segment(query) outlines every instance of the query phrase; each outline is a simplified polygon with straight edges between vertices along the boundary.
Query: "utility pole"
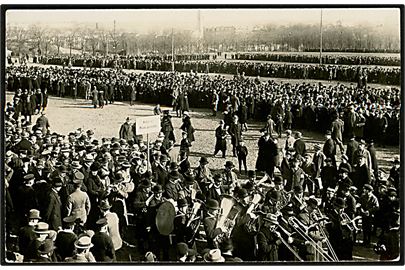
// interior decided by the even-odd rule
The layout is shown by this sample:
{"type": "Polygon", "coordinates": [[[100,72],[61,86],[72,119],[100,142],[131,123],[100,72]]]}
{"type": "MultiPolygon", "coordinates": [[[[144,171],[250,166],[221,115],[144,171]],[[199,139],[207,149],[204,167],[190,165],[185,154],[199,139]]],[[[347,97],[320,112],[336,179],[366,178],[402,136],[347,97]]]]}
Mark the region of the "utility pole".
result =
{"type": "Polygon", "coordinates": [[[320,24],[320,65],[322,65],[322,42],[323,44],[322,40],[323,36],[322,38],[322,29],[323,11],[321,8],[320,24]]]}
{"type": "Polygon", "coordinates": [[[171,42],[172,56],[172,72],[174,72],[174,36],[173,27],[172,29],[172,38],[171,42]]]}

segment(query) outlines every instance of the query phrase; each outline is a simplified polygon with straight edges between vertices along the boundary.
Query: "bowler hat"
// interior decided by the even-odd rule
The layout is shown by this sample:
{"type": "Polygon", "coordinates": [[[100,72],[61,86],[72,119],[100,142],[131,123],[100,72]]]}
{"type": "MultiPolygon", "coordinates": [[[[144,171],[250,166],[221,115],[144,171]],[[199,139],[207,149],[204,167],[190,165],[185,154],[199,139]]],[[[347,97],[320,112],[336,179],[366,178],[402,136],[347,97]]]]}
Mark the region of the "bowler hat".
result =
{"type": "Polygon", "coordinates": [[[340,197],[338,197],[334,202],[334,206],[340,209],[345,208],[347,207],[346,203],[344,199],[340,197]]]}
{"type": "Polygon", "coordinates": [[[332,134],[330,130],[327,130],[325,134],[326,135],[331,135],[332,134]]]}
{"type": "Polygon", "coordinates": [[[156,184],[152,189],[152,192],[157,193],[162,193],[163,191],[162,186],[160,184],[156,184]]]}
{"type": "Polygon", "coordinates": [[[240,190],[239,188],[237,195],[238,193],[238,197],[241,199],[245,199],[244,198],[249,196],[249,195],[246,189],[245,188],[241,188],[240,190]]]}
{"type": "Polygon", "coordinates": [[[206,205],[207,208],[209,209],[216,210],[220,209],[219,206],[219,204],[217,200],[212,199],[208,199],[206,205]]]}
{"type": "Polygon", "coordinates": [[[230,168],[236,167],[235,166],[232,161],[226,161],[225,166],[225,167],[230,168]]]}
{"type": "Polygon", "coordinates": [[[179,167],[177,163],[177,162],[172,161],[171,163],[170,161],[170,170],[177,170],[179,167]]]}
{"type": "Polygon", "coordinates": [[[202,157],[201,157],[199,162],[203,164],[208,164],[209,163],[206,157],[204,156],[202,157]]]}
{"type": "Polygon", "coordinates": [[[182,257],[188,254],[189,249],[186,243],[182,242],[181,242],[179,243],[178,243],[176,247],[178,255],[180,256],[178,257],[182,257]]]}

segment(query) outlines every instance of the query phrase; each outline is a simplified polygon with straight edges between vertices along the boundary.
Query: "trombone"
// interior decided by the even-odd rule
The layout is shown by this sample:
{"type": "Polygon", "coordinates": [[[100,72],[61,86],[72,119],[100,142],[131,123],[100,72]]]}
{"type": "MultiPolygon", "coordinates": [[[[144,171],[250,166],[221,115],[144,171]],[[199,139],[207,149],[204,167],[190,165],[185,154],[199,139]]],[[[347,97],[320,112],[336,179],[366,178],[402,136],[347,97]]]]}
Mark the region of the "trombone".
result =
{"type": "MultiPolygon", "coordinates": [[[[280,234],[279,240],[288,248],[288,250],[300,261],[304,261],[294,249],[290,245],[287,241],[286,242],[280,234]]],[[[291,237],[292,233],[289,232],[284,228],[280,225],[278,223],[277,227],[287,235],[287,237],[291,237]]]]}
{"type": "Polygon", "coordinates": [[[318,226],[321,237],[322,237],[327,240],[325,241],[327,248],[329,251],[332,257],[335,261],[338,261],[339,260],[334,249],[331,244],[324,229],[324,221],[327,220],[327,217],[323,216],[322,213],[317,210],[313,211],[310,216],[311,217],[313,221],[317,222],[319,226],[318,226]],[[319,213],[319,216],[316,214],[319,213]]]}
{"type": "Polygon", "coordinates": [[[340,214],[341,219],[342,217],[342,222],[340,223],[344,226],[347,226],[348,229],[353,232],[357,232],[361,230],[357,227],[356,220],[361,219],[361,216],[358,216],[352,219],[347,215],[348,214],[344,212],[340,214]]]}
{"type": "Polygon", "coordinates": [[[297,218],[293,216],[288,219],[288,223],[286,224],[290,224],[295,231],[306,241],[321,255],[326,261],[337,261],[333,258],[328,254],[320,247],[317,244],[309,235],[308,233],[313,226],[308,227],[303,224],[297,218]]]}

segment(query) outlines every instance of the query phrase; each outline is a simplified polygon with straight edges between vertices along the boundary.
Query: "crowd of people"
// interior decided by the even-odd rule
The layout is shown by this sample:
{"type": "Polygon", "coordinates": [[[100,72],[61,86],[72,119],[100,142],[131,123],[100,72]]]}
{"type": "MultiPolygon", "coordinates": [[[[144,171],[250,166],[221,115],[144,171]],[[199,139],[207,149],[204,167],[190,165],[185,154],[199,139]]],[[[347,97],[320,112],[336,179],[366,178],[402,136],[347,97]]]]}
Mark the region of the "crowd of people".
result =
{"type": "Polygon", "coordinates": [[[215,262],[340,261],[353,260],[353,247],[360,244],[378,253],[381,260],[396,260],[399,255],[399,229],[400,158],[395,158],[388,176],[380,172],[373,140],[385,143],[380,129],[358,135],[359,120],[363,114],[373,115],[384,128],[389,129],[384,115],[400,106],[399,89],[358,89],[341,85],[328,87],[320,85],[264,83],[239,76],[231,80],[220,77],[213,78],[193,74],[163,73],[133,74],[115,70],[84,70],[26,67],[12,67],[7,70],[8,90],[16,91],[14,97],[5,110],[5,214],[7,261],[40,263],[61,262],[69,263],[138,261],[215,262]],[[158,105],[152,112],[161,116],[161,131],[155,141],[148,145],[136,131],[136,123],[127,118],[114,138],[100,138],[91,130],[77,129],[68,134],[57,134],[46,117],[46,106],[32,97],[34,90],[40,93],[61,93],[60,81],[77,82],[77,96],[87,93],[90,100],[112,86],[113,94],[102,101],[115,101],[117,84],[137,90],[137,97],[151,102],[162,101],[167,94],[174,111],[162,111],[158,105]],[[195,142],[193,125],[188,106],[201,101],[196,95],[206,93],[214,115],[223,104],[224,117],[215,131],[216,144],[212,148],[215,157],[221,151],[225,168],[215,171],[210,169],[210,156],[201,156],[197,164],[191,164],[188,158],[195,142]],[[247,104],[262,100],[271,107],[264,113],[266,121],[261,130],[255,168],[246,169],[246,157],[249,153],[242,139],[248,127],[246,122],[249,112],[247,104]],[[310,125],[315,126],[324,125],[325,141],[310,149],[299,131],[291,131],[310,125]],[[177,147],[171,116],[175,111],[182,120],[182,137],[177,147]],[[229,141],[232,146],[232,155],[238,157],[239,169],[227,157],[226,152],[229,141]],[[329,118],[319,120],[320,114],[310,114],[312,110],[327,109],[329,118]],[[24,106],[32,107],[38,116],[35,122],[24,106]],[[94,92],[80,91],[78,86],[84,82],[94,92]],[[285,144],[280,143],[285,135],[285,144]]]}
{"type": "Polygon", "coordinates": [[[371,140],[380,145],[399,145],[401,99],[399,88],[376,88],[364,85],[329,85],[301,83],[293,84],[287,82],[263,81],[259,78],[251,78],[241,75],[228,79],[223,76],[198,75],[194,73],[183,74],[177,73],[154,73],[150,72],[138,74],[115,69],[76,69],[49,67],[9,66],[6,73],[6,90],[16,93],[15,117],[22,115],[29,119],[34,114],[40,104],[46,106],[49,94],[53,96],[91,99],[95,108],[114,103],[114,101],[135,101],[172,106],[181,117],[181,111],[187,111],[191,108],[210,108],[215,115],[217,111],[226,113],[226,122],[231,123],[230,114],[237,112],[242,125],[250,119],[266,121],[269,113],[279,134],[286,129],[302,129],[324,133],[329,127],[334,111],[338,111],[340,117],[344,122],[344,138],[348,140],[353,133],[359,137],[364,137],[367,141],[371,140]],[[229,101],[232,106],[226,106],[229,101]]]}
{"type": "MultiPolygon", "coordinates": [[[[158,55],[152,54],[150,55],[137,55],[117,56],[119,55],[111,56],[72,56],[68,57],[52,56],[44,56],[39,60],[41,64],[50,65],[59,65],[85,67],[101,68],[108,67],[121,67],[127,69],[136,69],[138,64],[144,61],[172,61],[172,54],[162,55],[158,55]]],[[[175,54],[175,61],[191,61],[216,59],[217,55],[215,54],[175,54]]]]}
{"type": "Polygon", "coordinates": [[[399,144],[400,90],[395,88],[371,88],[362,80],[357,86],[279,83],[248,78],[243,74],[230,79],[219,76],[173,73],[127,73],[120,69],[83,69],[31,67],[22,65],[7,67],[5,90],[15,92],[13,100],[6,105],[6,151],[5,166],[7,253],[7,261],[42,262],[86,262],[129,261],[128,247],[136,248],[140,260],[192,262],[257,261],[331,261],[352,260],[353,246],[359,243],[359,234],[363,245],[376,250],[382,260],[393,260],[399,256],[399,220],[400,160],[395,158],[388,177],[381,174],[374,145],[399,144]],[[93,131],[76,130],[67,135],[52,132],[45,113],[49,94],[58,96],[90,99],[96,109],[123,100],[165,104],[172,106],[176,115],[183,118],[182,137],[177,152],[170,112],[161,110],[159,104],[154,109],[155,114],[161,115],[161,133],[149,149],[128,118],[119,131],[119,138],[95,139],[93,131]],[[214,157],[221,151],[225,169],[213,172],[209,168],[209,157],[202,155],[197,168],[192,168],[188,159],[195,139],[189,111],[190,107],[210,107],[214,116],[222,110],[224,117],[215,131],[214,157]],[[243,142],[243,133],[249,129],[246,121],[250,118],[266,121],[258,143],[259,150],[255,170],[247,170],[246,161],[249,150],[243,142]],[[308,149],[300,131],[292,133],[292,129],[325,133],[325,142],[308,149]],[[239,172],[231,161],[225,161],[228,142],[232,145],[232,155],[238,159],[239,172]],[[33,126],[32,115],[40,115],[33,126]],[[285,146],[279,142],[286,132],[285,146]],[[161,212],[173,213],[168,219],[161,212]],[[377,246],[371,246],[377,235],[377,246]]]}
{"type": "MultiPolygon", "coordinates": [[[[364,55],[359,54],[359,55],[331,54],[326,54],[322,56],[322,64],[343,65],[368,65],[391,66],[401,66],[400,57],[388,56],[364,55]]],[[[313,63],[317,64],[320,63],[320,58],[319,54],[315,53],[300,54],[300,53],[285,54],[269,53],[237,53],[232,55],[231,59],[238,60],[247,60],[268,61],[283,62],[306,63],[313,63]]]]}
{"type": "MultiPolygon", "coordinates": [[[[232,61],[208,60],[180,60],[176,59],[174,63],[174,70],[182,72],[196,71],[200,73],[241,74],[243,73],[248,76],[255,76],[279,78],[302,79],[327,80],[334,80],[352,82],[356,82],[363,81],[371,83],[395,85],[399,85],[401,72],[400,67],[370,66],[366,67],[331,64],[321,65],[316,65],[301,63],[290,63],[292,64],[243,61],[234,62],[232,61]]],[[[165,71],[172,71],[172,61],[168,59],[161,59],[161,57],[140,58],[134,57],[125,58],[111,57],[103,57],[95,59],[82,57],[68,58],[59,58],[55,57],[46,61],[46,64],[52,64],[68,66],[90,67],[135,69],[142,70],[165,71]]]]}

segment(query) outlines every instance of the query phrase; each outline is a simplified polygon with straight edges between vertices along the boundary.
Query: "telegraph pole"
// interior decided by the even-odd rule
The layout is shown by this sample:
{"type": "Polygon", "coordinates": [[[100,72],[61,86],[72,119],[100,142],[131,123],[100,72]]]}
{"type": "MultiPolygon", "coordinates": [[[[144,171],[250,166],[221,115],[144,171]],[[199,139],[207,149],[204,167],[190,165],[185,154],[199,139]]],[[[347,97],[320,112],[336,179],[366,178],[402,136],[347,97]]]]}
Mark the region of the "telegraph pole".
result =
{"type": "Polygon", "coordinates": [[[323,36],[322,38],[322,29],[323,11],[321,8],[320,24],[320,65],[322,65],[322,42],[323,44],[322,40],[323,36]]]}
{"type": "Polygon", "coordinates": [[[172,36],[171,34],[172,38],[171,41],[172,57],[172,72],[174,72],[174,36],[173,27],[172,29],[172,36]]]}

